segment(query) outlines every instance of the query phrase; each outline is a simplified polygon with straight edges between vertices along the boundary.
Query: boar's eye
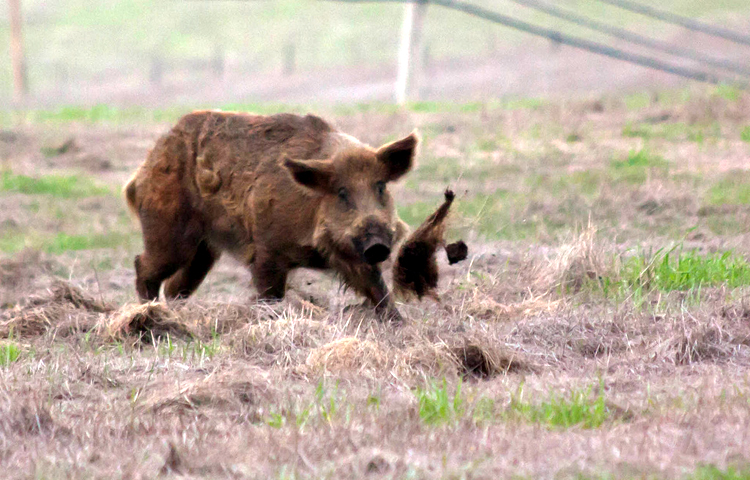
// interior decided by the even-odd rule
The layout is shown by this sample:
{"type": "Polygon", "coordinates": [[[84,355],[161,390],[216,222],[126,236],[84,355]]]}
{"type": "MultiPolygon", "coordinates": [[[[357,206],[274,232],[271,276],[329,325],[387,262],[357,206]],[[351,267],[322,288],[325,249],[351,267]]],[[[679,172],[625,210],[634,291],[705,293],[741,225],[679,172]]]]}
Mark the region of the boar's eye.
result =
{"type": "Polygon", "coordinates": [[[385,194],[385,187],[386,187],[385,183],[386,182],[380,181],[375,184],[375,190],[378,196],[381,197],[385,194]]]}

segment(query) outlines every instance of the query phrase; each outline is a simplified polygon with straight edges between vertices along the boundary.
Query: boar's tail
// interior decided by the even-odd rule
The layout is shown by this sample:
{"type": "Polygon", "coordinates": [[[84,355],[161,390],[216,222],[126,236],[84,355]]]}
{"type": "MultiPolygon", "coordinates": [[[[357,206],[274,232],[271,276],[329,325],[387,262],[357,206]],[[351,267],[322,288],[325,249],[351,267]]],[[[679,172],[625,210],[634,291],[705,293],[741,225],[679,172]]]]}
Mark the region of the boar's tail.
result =
{"type": "Polygon", "coordinates": [[[128,207],[132,216],[135,218],[138,216],[139,207],[137,203],[136,192],[137,194],[136,183],[136,176],[138,172],[135,173],[129,180],[125,185],[123,189],[123,193],[128,207]]]}

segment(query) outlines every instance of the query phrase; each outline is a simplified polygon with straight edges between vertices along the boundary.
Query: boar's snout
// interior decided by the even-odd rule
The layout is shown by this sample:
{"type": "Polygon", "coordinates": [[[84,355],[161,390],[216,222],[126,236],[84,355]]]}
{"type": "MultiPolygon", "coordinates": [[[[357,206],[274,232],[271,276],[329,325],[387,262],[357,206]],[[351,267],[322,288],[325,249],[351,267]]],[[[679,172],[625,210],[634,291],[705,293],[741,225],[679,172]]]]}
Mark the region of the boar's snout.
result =
{"type": "Polygon", "coordinates": [[[368,264],[373,265],[383,262],[390,256],[392,243],[392,234],[385,225],[375,221],[371,221],[366,223],[364,231],[360,237],[355,243],[364,259],[368,264]]]}
{"type": "Polygon", "coordinates": [[[364,252],[363,254],[367,263],[374,265],[383,262],[389,257],[391,249],[390,248],[390,241],[381,237],[371,237],[364,242],[364,252]]]}

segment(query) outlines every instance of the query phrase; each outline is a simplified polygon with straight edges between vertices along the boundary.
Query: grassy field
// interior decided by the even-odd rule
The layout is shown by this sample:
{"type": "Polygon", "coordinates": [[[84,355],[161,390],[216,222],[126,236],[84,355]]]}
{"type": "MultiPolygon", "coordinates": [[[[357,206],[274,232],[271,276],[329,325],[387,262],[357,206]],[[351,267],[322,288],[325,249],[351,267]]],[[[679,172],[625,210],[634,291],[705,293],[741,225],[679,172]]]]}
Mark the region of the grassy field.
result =
{"type": "Polygon", "coordinates": [[[8,478],[558,478],[750,479],[750,234],[750,94],[724,87],[562,101],[526,99],[477,104],[415,103],[403,109],[384,104],[337,106],[236,106],[242,109],[316,111],[367,143],[380,144],[419,127],[424,140],[416,169],[394,188],[400,215],[414,227],[436,208],[447,185],[458,193],[447,237],[468,242],[470,259],[452,267],[441,257],[440,301],[400,303],[404,326],[382,325],[330,276],[302,271],[293,276],[287,298],[277,305],[257,302],[247,271],[223,258],[194,297],[184,303],[135,305],[132,259],[141,249],[140,231],[125,211],[119,188],[182,109],[120,109],[105,106],[3,113],[0,142],[0,461],[8,478]]]}

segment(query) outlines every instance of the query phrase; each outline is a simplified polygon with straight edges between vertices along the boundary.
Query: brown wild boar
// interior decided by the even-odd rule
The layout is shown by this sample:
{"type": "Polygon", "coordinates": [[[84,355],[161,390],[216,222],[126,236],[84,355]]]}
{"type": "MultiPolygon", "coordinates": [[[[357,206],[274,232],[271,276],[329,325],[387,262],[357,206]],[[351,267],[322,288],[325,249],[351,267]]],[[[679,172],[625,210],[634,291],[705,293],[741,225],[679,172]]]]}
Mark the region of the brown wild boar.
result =
{"type": "Polygon", "coordinates": [[[162,281],[167,299],[188,297],[198,287],[222,252],[227,251],[250,268],[255,286],[263,299],[281,299],[285,294],[287,274],[293,269],[301,267],[334,271],[345,284],[371,301],[381,318],[395,320],[400,317],[381,275],[379,264],[389,258],[392,249],[409,229],[397,216],[387,185],[411,170],[419,137],[414,133],[376,149],[338,131],[318,116],[283,114],[269,116],[201,110],[184,116],[157,144],[124,188],[127,204],[141,222],[145,251],[135,258],[136,290],[142,302],[157,299],[162,281]]]}

